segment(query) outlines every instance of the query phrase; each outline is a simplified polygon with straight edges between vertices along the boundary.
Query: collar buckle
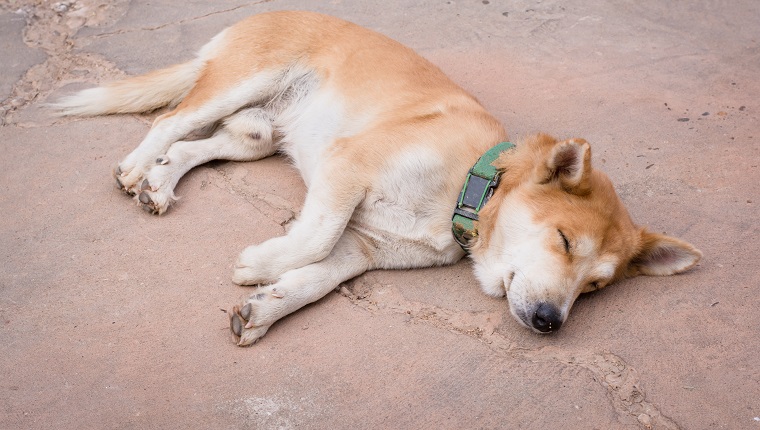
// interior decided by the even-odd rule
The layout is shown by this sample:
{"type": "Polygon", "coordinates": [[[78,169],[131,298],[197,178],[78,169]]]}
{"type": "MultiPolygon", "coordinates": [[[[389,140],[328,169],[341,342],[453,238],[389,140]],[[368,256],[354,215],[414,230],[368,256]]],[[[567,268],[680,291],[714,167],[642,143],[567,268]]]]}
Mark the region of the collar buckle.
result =
{"type": "Polygon", "coordinates": [[[478,221],[478,213],[492,196],[496,187],[498,186],[500,176],[498,172],[491,178],[484,178],[475,174],[471,170],[468,174],[454,212],[455,213],[470,219],[474,221],[478,221]]]}

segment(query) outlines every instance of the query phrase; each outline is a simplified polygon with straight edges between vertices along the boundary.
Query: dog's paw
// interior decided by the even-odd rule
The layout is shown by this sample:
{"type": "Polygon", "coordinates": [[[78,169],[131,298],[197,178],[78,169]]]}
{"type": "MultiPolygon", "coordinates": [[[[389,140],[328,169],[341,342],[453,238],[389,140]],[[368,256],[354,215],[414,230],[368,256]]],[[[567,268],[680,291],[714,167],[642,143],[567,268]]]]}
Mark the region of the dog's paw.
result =
{"type": "Polygon", "coordinates": [[[121,161],[112,171],[117,187],[126,193],[133,196],[139,195],[142,183],[145,178],[145,173],[147,169],[125,161],[121,161]]]}
{"type": "Polygon", "coordinates": [[[128,170],[120,164],[118,164],[112,169],[112,174],[115,180],[117,188],[118,188],[127,194],[133,196],[137,195],[139,192],[139,187],[137,187],[137,182],[133,181],[133,177],[131,174],[135,169],[130,169],[128,170]]]}
{"type": "Polygon", "coordinates": [[[264,336],[271,325],[276,320],[276,316],[282,305],[281,300],[284,296],[277,292],[276,288],[268,287],[258,288],[256,293],[252,294],[242,307],[235,306],[229,314],[230,329],[238,346],[247,346],[256,343],[260,338],[264,336]]]}
{"type": "Polygon", "coordinates": [[[146,169],[133,168],[127,175],[120,165],[115,168],[113,173],[118,187],[128,194],[134,196],[135,202],[145,210],[154,214],[163,214],[177,199],[173,192],[174,185],[171,167],[166,165],[169,162],[167,156],[157,157],[155,165],[146,169]],[[136,178],[140,183],[135,182],[136,178]],[[140,172],[138,175],[134,172],[140,172]]]}
{"type": "Polygon", "coordinates": [[[266,284],[275,282],[280,274],[276,270],[275,258],[271,255],[267,256],[260,245],[253,245],[246,248],[240,255],[234,269],[233,276],[233,282],[239,285],[249,285],[266,284]]]}
{"type": "Polygon", "coordinates": [[[160,190],[153,191],[147,188],[140,191],[140,194],[135,197],[136,200],[141,207],[148,212],[159,215],[165,212],[174,201],[176,201],[176,198],[171,191],[160,190]]]}

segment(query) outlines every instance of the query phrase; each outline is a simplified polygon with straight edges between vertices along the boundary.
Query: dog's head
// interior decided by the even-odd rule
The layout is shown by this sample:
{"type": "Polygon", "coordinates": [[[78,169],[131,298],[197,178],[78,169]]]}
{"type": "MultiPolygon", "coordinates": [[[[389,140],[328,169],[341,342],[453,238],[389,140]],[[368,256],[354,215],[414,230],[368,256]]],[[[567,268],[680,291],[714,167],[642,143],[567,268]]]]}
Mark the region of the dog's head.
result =
{"type": "Polygon", "coordinates": [[[502,155],[494,164],[503,171],[501,181],[492,198],[481,211],[477,237],[470,249],[477,276],[485,293],[495,296],[507,296],[511,312],[522,325],[542,333],[556,331],[566,319],[573,303],[580,294],[600,289],[623,277],[639,275],[669,275],[685,271],[694,266],[701,257],[701,252],[686,242],[667,236],[650,232],[634,224],[606,175],[592,168],[590,146],[584,139],[573,139],[560,142],[548,135],[539,135],[529,139],[516,149],[502,155]]]}

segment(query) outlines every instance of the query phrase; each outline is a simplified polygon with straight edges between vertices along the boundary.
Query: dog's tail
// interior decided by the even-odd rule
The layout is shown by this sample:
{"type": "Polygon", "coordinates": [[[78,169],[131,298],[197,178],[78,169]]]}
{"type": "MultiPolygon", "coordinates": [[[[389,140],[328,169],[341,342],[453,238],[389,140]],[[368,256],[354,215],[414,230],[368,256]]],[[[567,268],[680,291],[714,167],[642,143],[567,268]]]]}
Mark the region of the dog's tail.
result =
{"type": "Polygon", "coordinates": [[[103,86],[84,90],[62,99],[56,103],[48,106],[53,109],[61,116],[91,116],[122,113],[133,113],[148,112],[164,106],[173,106],[179,103],[188,93],[194,85],[200,74],[202,62],[197,59],[186,63],[179,64],[143,75],[129,78],[107,84],[103,86]]]}

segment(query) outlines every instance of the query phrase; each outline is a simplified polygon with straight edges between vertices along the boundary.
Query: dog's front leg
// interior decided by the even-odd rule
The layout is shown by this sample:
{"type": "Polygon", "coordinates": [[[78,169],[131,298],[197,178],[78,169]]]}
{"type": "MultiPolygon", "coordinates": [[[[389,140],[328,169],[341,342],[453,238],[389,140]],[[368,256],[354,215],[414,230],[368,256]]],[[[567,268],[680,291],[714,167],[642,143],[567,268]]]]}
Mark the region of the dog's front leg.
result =
{"type": "Polygon", "coordinates": [[[286,235],[268,240],[261,244],[247,247],[241,254],[235,267],[232,281],[240,285],[249,285],[273,283],[285,272],[320,261],[328,256],[342,234],[356,207],[365,196],[365,189],[353,174],[354,168],[342,169],[335,162],[331,165],[316,174],[312,182],[299,218],[286,235]]]}
{"type": "Polygon", "coordinates": [[[336,288],[340,283],[359,275],[373,267],[371,250],[363,239],[354,232],[345,231],[328,256],[321,261],[284,273],[276,283],[256,288],[249,298],[240,306],[235,306],[230,314],[230,326],[239,346],[251,345],[264,335],[274,322],[308,304],[318,300],[336,288]]]}

